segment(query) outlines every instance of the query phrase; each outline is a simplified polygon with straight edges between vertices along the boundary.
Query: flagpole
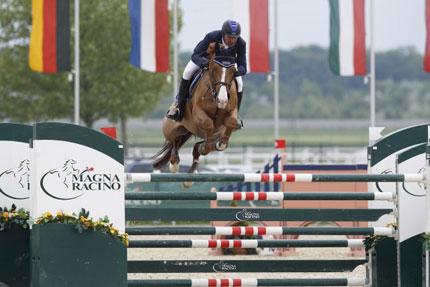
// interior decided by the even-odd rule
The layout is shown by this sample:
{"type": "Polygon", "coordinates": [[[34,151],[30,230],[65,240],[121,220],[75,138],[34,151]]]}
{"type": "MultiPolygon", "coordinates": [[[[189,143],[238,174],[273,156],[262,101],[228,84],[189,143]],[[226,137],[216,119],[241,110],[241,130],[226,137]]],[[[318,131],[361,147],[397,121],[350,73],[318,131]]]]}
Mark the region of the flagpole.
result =
{"type": "Polygon", "coordinates": [[[75,11],[74,15],[75,33],[75,62],[74,66],[75,70],[74,81],[74,123],[78,125],[79,125],[80,121],[80,88],[79,90],[80,84],[80,76],[79,45],[79,0],[75,0],[74,4],[75,8],[74,11],[75,11]]]}
{"type": "Polygon", "coordinates": [[[178,28],[178,1],[174,0],[173,9],[173,14],[174,12],[173,19],[173,42],[174,40],[173,47],[173,55],[174,59],[173,60],[173,99],[175,100],[177,94],[178,88],[178,46],[177,42],[178,28]]]}
{"type": "Polygon", "coordinates": [[[274,0],[274,136],[275,140],[279,138],[279,57],[278,36],[278,11],[277,6],[278,0],[274,0]]]}
{"type": "Polygon", "coordinates": [[[376,123],[375,116],[375,78],[376,80],[375,73],[375,62],[374,39],[374,7],[375,0],[370,0],[370,61],[370,115],[370,125],[371,127],[375,127],[376,123]]]}

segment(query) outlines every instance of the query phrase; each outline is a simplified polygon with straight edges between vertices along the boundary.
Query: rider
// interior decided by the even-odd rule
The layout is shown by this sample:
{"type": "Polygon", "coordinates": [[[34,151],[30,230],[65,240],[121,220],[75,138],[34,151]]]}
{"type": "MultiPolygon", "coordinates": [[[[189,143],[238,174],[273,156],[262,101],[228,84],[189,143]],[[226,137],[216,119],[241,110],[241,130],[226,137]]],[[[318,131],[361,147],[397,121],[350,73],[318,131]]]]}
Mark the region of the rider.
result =
{"type": "MultiPolygon", "coordinates": [[[[208,66],[207,51],[209,44],[214,43],[216,44],[215,55],[220,56],[229,56],[235,58],[237,66],[237,71],[235,75],[237,86],[238,103],[237,104],[238,112],[241,104],[243,92],[243,84],[242,77],[247,73],[246,48],[246,42],[240,37],[241,29],[239,22],[228,20],[222,24],[222,30],[216,30],[207,34],[203,40],[198,43],[194,50],[190,60],[186,66],[181,81],[177,101],[170,108],[167,114],[167,117],[176,121],[181,121],[184,116],[187,97],[190,80],[193,74],[201,68],[208,66]]],[[[237,123],[241,126],[240,122],[237,123]]]]}

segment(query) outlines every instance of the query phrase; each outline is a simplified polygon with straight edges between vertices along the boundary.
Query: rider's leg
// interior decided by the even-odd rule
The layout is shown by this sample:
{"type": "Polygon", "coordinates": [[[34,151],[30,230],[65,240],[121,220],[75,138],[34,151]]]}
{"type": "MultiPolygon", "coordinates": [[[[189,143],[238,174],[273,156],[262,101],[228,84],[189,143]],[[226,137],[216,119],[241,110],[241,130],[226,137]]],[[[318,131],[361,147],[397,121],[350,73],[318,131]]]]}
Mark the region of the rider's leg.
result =
{"type": "Polygon", "coordinates": [[[186,104],[189,85],[190,80],[192,76],[200,67],[193,63],[195,62],[189,61],[184,70],[181,81],[177,97],[177,101],[171,106],[167,114],[167,117],[177,121],[181,121],[185,113],[185,106],[186,104]]]}
{"type": "MultiPolygon", "coordinates": [[[[243,81],[241,76],[235,78],[237,83],[237,98],[238,96],[237,106],[238,114],[239,112],[242,100],[243,94],[243,81]]],[[[239,129],[243,127],[243,124],[242,119],[241,121],[238,115],[237,126],[238,130],[239,129]]]]}

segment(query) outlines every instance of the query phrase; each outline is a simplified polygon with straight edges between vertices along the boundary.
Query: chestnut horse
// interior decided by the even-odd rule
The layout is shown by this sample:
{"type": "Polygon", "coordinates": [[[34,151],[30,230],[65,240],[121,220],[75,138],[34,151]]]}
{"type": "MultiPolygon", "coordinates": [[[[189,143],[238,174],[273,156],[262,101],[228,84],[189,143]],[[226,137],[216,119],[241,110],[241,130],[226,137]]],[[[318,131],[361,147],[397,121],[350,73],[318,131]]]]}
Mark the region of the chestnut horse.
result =
{"type": "Polygon", "coordinates": [[[194,90],[191,99],[186,103],[184,119],[179,123],[165,117],[163,121],[163,131],[165,142],[163,146],[159,152],[153,156],[153,165],[155,169],[160,169],[170,161],[170,171],[175,172],[179,171],[179,150],[192,135],[204,140],[196,143],[193,148],[193,162],[188,172],[193,173],[197,170],[200,155],[206,155],[213,151],[224,151],[228,146],[230,137],[232,133],[236,128],[237,118],[237,89],[235,79],[236,66],[232,58],[211,57],[209,61],[208,68],[204,69],[202,77],[194,90]]]}

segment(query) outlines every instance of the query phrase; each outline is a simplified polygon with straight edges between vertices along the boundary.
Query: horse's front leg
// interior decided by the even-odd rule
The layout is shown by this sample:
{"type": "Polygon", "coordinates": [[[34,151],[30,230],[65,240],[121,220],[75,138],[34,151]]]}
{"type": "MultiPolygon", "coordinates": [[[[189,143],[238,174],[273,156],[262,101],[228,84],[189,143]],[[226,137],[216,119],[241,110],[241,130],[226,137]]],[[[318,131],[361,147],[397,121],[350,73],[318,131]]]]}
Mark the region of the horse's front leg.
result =
{"type": "Polygon", "coordinates": [[[218,142],[216,142],[215,146],[216,150],[220,151],[224,151],[228,146],[229,142],[229,139],[233,131],[236,127],[236,123],[237,121],[235,117],[231,116],[225,118],[224,123],[225,129],[226,127],[224,134],[223,134],[218,142]]]}
{"type": "Polygon", "coordinates": [[[212,119],[208,117],[206,113],[202,110],[197,108],[194,113],[194,115],[197,120],[197,126],[199,130],[199,132],[202,136],[204,140],[204,144],[199,145],[199,150],[198,150],[201,155],[206,155],[212,151],[213,151],[213,146],[211,143],[213,136],[215,127],[212,119]]]}

